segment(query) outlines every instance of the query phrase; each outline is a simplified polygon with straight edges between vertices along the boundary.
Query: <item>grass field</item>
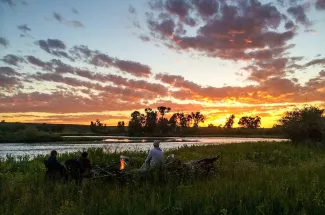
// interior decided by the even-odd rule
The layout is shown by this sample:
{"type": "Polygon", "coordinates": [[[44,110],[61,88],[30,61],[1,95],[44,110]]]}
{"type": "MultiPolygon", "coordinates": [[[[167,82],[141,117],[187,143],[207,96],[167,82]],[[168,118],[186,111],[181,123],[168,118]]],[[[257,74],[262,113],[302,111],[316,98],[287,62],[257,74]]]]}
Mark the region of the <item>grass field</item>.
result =
{"type": "MultiPolygon", "coordinates": [[[[220,154],[220,159],[216,162],[217,176],[209,179],[205,178],[186,183],[161,183],[121,186],[115,183],[110,183],[102,181],[86,181],[80,187],[74,184],[44,183],[44,168],[42,162],[44,157],[40,156],[31,160],[24,158],[16,160],[10,158],[0,162],[0,214],[155,214],[324,214],[325,208],[325,150],[300,146],[294,146],[289,143],[243,143],[237,144],[214,146],[188,147],[166,152],[166,156],[172,152],[185,161],[220,154]]],[[[118,160],[119,154],[106,154],[101,150],[90,150],[90,157],[93,163],[101,164],[118,160]]],[[[145,153],[134,153],[130,152],[126,155],[133,157],[145,158],[145,153]]],[[[77,156],[74,154],[64,154],[59,157],[60,161],[77,156]]]]}

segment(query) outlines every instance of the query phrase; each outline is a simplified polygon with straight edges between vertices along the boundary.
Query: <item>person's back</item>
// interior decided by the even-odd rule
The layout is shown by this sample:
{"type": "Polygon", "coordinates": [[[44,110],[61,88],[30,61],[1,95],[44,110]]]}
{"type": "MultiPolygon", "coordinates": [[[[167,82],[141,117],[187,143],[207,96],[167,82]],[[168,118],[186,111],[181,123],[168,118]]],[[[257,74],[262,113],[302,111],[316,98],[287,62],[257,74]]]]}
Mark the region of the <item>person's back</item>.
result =
{"type": "Polygon", "coordinates": [[[82,169],[81,174],[82,172],[83,177],[91,177],[92,175],[91,171],[92,167],[90,160],[86,157],[88,157],[88,153],[87,152],[83,152],[81,155],[81,156],[78,160],[78,161],[81,165],[82,169]]]}
{"type": "Polygon", "coordinates": [[[51,156],[48,158],[47,163],[51,168],[54,168],[60,170],[64,169],[64,166],[58,162],[56,158],[57,154],[58,153],[54,150],[52,151],[51,152],[51,156]]]}
{"type": "Polygon", "coordinates": [[[159,141],[155,141],[154,144],[154,148],[150,150],[150,151],[145,162],[146,163],[148,164],[150,169],[152,169],[161,168],[163,163],[164,155],[163,157],[163,152],[159,146],[159,141]]]}
{"type": "Polygon", "coordinates": [[[79,161],[81,165],[84,170],[87,169],[91,169],[92,168],[91,163],[89,159],[84,157],[81,157],[77,160],[79,161]]]}

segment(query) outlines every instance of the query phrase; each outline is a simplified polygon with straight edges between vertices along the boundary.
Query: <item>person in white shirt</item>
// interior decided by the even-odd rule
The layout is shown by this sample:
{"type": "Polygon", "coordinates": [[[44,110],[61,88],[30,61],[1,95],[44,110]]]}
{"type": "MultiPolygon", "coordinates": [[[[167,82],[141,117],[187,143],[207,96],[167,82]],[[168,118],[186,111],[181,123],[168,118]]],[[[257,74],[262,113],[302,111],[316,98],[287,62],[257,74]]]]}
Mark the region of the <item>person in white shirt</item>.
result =
{"type": "Polygon", "coordinates": [[[141,168],[137,170],[137,172],[142,173],[146,172],[150,170],[156,169],[160,169],[162,167],[164,158],[162,149],[159,147],[160,141],[156,140],[153,144],[154,147],[150,150],[146,159],[144,163],[141,167],[141,168]]]}
{"type": "Polygon", "coordinates": [[[155,147],[150,150],[148,155],[145,161],[145,163],[149,168],[150,169],[157,169],[162,167],[164,158],[164,154],[162,150],[159,146],[160,142],[159,140],[155,140],[153,144],[153,145],[155,147]]]}

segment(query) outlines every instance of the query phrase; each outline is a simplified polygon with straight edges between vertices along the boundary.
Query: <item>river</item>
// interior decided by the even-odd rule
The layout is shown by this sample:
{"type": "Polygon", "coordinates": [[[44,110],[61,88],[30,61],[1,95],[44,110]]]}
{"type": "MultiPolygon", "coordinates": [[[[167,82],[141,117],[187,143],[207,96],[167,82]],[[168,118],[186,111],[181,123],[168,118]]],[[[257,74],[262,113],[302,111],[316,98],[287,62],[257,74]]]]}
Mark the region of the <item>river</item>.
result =
{"type": "MultiPolygon", "coordinates": [[[[4,158],[9,154],[15,157],[29,155],[27,156],[33,157],[39,155],[49,154],[51,150],[56,149],[59,153],[74,152],[81,151],[90,148],[103,148],[108,151],[112,152],[117,151],[117,152],[128,151],[137,151],[148,150],[152,145],[153,138],[134,137],[134,138],[120,136],[120,137],[103,136],[103,141],[86,141],[78,142],[80,141],[68,142],[40,143],[26,144],[28,143],[6,143],[0,144],[0,158],[4,158]]],[[[285,139],[263,138],[246,138],[224,137],[184,137],[178,138],[170,137],[172,138],[165,137],[162,141],[160,145],[162,149],[168,149],[182,147],[186,145],[188,146],[197,145],[213,145],[248,142],[273,141],[279,142],[286,141],[285,139]]],[[[97,136],[93,138],[99,138],[97,136]]]]}

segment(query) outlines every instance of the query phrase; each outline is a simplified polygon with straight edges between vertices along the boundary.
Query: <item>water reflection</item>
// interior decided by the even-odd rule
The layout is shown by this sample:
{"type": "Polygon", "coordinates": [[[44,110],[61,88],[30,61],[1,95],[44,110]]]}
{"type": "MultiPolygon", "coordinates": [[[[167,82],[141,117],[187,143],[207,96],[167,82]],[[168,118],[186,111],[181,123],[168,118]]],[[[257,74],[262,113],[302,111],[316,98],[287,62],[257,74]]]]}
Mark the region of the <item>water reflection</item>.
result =
{"type": "MultiPolygon", "coordinates": [[[[8,143],[0,144],[0,157],[4,157],[8,154],[15,156],[19,156],[28,155],[31,157],[36,156],[42,154],[49,154],[50,150],[56,149],[60,153],[69,152],[67,153],[85,150],[89,148],[103,148],[110,152],[133,151],[139,151],[148,150],[152,145],[152,141],[157,138],[145,138],[141,137],[137,138],[119,137],[114,137],[106,136],[108,137],[103,137],[104,141],[91,141],[71,143],[63,143],[58,142],[54,143],[37,143],[33,144],[15,143],[17,144],[8,143]]],[[[206,138],[196,137],[191,137],[185,138],[163,138],[160,146],[164,149],[169,149],[173,148],[182,147],[185,145],[189,146],[196,145],[213,145],[235,143],[249,142],[270,141],[274,141],[278,142],[287,140],[283,139],[259,138],[239,138],[217,137],[206,138]]]]}

